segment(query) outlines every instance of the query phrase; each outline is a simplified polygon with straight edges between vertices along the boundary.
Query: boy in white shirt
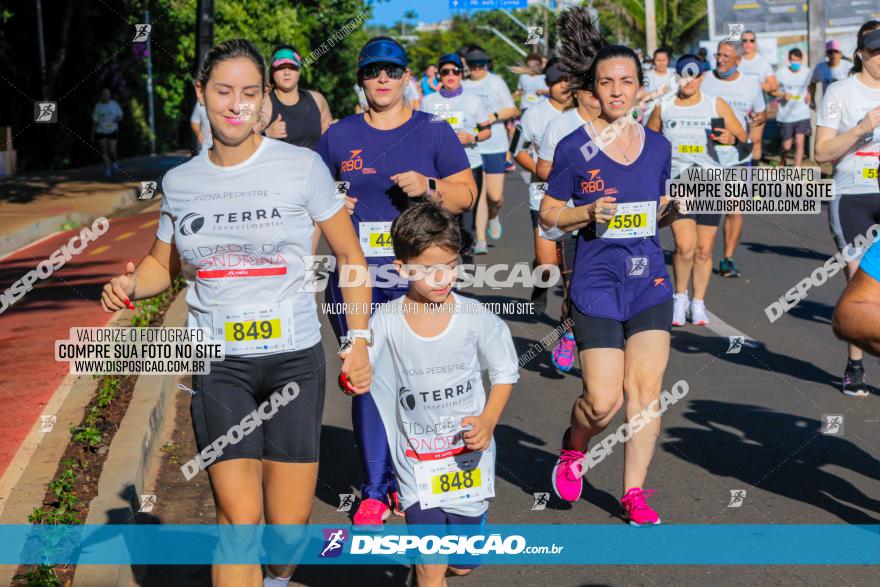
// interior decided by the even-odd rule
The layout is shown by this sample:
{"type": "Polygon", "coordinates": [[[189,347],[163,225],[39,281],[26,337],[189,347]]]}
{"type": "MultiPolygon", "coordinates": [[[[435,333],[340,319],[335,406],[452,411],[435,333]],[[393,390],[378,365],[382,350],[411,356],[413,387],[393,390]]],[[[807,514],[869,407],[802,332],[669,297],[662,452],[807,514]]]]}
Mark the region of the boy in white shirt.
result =
{"type": "MultiPolygon", "coordinates": [[[[452,525],[483,524],[490,501],[494,498],[495,443],[492,435],[518,379],[518,361],[511,334],[502,320],[475,301],[452,291],[462,236],[456,219],[432,204],[418,204],[404,211],[392,224],[391,235],[398,269],[411,280],[408,295],[380,306],[371,318],[372,343],[369,348],[371,364],[391,362],[395,379],[374,378],[371,393],[379,410],[389,442],[400,489],[400,497],[407,524],[452,525]],[[487,399],[480,371],[488,368],[491,391],[487,399]]],[[[477,564],[416,564],[418,584],[440,584],[446,574],[467,575],[477,564]]]]}

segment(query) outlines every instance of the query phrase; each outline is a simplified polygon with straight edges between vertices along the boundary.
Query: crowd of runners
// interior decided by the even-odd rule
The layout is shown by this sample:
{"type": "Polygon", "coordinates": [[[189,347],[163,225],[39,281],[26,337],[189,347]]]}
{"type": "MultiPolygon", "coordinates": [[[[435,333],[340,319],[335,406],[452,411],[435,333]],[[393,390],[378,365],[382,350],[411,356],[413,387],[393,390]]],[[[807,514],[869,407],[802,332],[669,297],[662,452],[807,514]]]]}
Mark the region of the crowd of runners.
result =
{"type": "MultiPolygon", "coordinates": [[[[299,87],[302,56],[290,45],[277,46],[267,61],[248,40],[225,41],[208,52],[196,81],[198,101],[191,121],[202,152],[165,175],[158,232],[149,254],[103,287],[102,304],[110,312],[165,291],[180,272],[187,280],[188,326],[208,328],[225,342],[226,358],[194,378],[191,416],[200,451],[292,380],[300,396],[240,442],[229,446],[208,469],[219,524],[303,524],[309,521],[315,491],[327,368],[352,400],[352,422],[364,478],[355,527],[380,526],[394,512],[411,524],[483,524],[494,493],[494,432],[518,378],[518,361],[510,332],[502,320],[454,288],[455,266],[490,254],[487,241],[503,239],[504,177],[517,164],[527,178],[533,240],[526,254],[538,268],[558,265],[563,276],[562,335],[551,353],[554,366],[565,373],[579,360],[583,390],[569,414],[559,414],[560,456],[548,476],[559,499],[579,501],[583,485],[582,461],[590,443],[624,407],[627,420],[657,405],[668,360],[672,326],[711,323],[705,297],[713,275],[712,251],[719,225],[725,234],[719,276],[739,277],[734,257],[745,219],[736,214],[688,214],[666,195],[666,182],[690,167],[760,166],[767,93],[782,100],[777,118],[786,150],[795,145],[794,165],[802,163],[811,105],[819,109],[814,159],[834,162],[835,199],[829,213],[833,237],[841,251],[880,219],[877,161],[880,137],[880,21],[861,26],[851,73],[841,69],[839,44],[831,40],[824,74],[812,75],[799,50],[790,51],[787,64],[774,72],[755,55],[755,33],[718,44],[714,70],[703,55],[656,51],[648,72],[634,49],[604,42],[585,8],[563,11],[558,22],[559,47],[553,57],[528,56],[514,94],[492,67],[491,55],[477,45],[439,55],[415,81],[404,46],[389,37],[374,37],[361,48],[357,64],[358,113],[340,118],[320,92],[299,87]],[[322,237],[337,261],[325,294],[329,306],[348,310],[327,316],[340,345],[339,357],[325,362],[315,293],[301,287],[322,237]],[[394,267],[402,277],[397,284],[340,286],[340,267],[394,267]],[[674,236],[673,277],[668,275],[658,232],[669,225],[674,236]],[[230,250],[246,252],[247,266],[225,272],[221,257],[230,250]],[[814,104],[818,81],[825,100],[814,104]]],[[[661,523],[644,483],[661,430],[656,416],[625,444],[621,517],[635,527],[661,523]]],[[[834,326],[839,336],[857,344],[880,345],[864,325],[859,295],[877,296],[877,285],[847,292],[834,326]]],[[[214,566],[213,584],[287,585],[294,567],[214,566]]],[[[842,391],[851,396],[867,396],[861,349],[852,343],[842,391]]],[[[469,574],[466,566],[419,565],[414,575],[419,585],[445,585],[445,576],[469,574]]],[[[109,141],[114,109],[104,105],[94,111],[97,130],[109,141]]],[[[878,262],[859,274],[857,259],[847,267],[847,277],[876,281],[878,262]]],[[[548,289],[536,286],[529,296],[537,313],[546,310],[548,289]]]]}

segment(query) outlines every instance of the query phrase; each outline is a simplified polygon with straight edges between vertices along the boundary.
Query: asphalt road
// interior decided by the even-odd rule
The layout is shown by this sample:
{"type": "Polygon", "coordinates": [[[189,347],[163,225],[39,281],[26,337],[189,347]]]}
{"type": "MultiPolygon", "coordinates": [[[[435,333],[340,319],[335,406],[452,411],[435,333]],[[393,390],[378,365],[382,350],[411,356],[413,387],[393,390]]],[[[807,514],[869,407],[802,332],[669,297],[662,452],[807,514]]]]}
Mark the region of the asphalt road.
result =
{"type": "MultiPolygon", "coordinates": [[[[651,502],[666,524],[878,524],[880,518],[880,393],[875,387],[870,398],[849,398],[839,391],[847,349],[831,334],[830,317],[844,284],[842,275],[809,292],[809,297],[777,322],[770,324],[763,309],[835,253],[824,210],[819,216],[747,216],[744,237],[735,259],[744,276],[736,280],[714,276],[706,299],[709,310],[726,323],[706,327],[688,326],[674,330],[664,390],[680,379],[687,381],[690,392],[664,415],[662,436],[645,486],[657,491],[651,502]],[[843,435],[821,434],[825,414],[843,414],[843,435]],[[728,353],[730,333],[738,331],[753,341],[736,353],[728,353]],[[732,490],[746,490],[740,507],[730,507],[732,490]]],[[[548,351],[526,363],[496,435],[498,447],[496,498],[489,512],[489,523],[580,524],[620,524],[617,501],[622,493],[622,450],[617,450],[590,472],[583,498],[575,504],[562,503],[552,495],[550,475],[573,400],[581,393],[580,370],[564,375],[553,370],[548,351]],[[532,511],[536,492],[550,492],[550,503],[545,510],[532,511]]],[[[877,567],[814,566],[487,566],[452,582],[457,585],[706,585],[779,584],[784,585],[875,584],[877,567]]],[[[336,389],[334,360],[328,362],[328,384],[318,488],[312,523],[347,525],[350,514],[338,512],[339,494],[356,493],[361,480],[351,428],[350,400],[336,389]]],[[[479,263],[532,261],[526,187],[516,173],[507,179],[503,237],[479,263]]],[[[363,567],[299,567],[293,581],[300,585],[404,585],[406,567],[363,567]]],[[[552,293],[546,315],[504,314],[520,354],[557,328],[561,292],[552,293]]],[[[156,514],[163,523],[204,523],[213,516],[207,483],[188,493],[191,507],[175,502],[183,492],[162,489],[160,476],[158,504],[173,502],[175,515],[156,514]]],[[[483,301],[528,301],[528,289],[470,290],[483,301]]],[[[207,584],[203,568],[175,580],[175,572],[162,573],[162,586],[207,584]]],[[[327,320],[323,318],[326,356],[333,357],[336,349],[327,320]]],[[[880,371],[876,359],[865,359],[869,379],[880,371]]],[[[667,227],[660,236],[666,250],[672,250],[672,233],[667,227]]],[[[191,430],[180,429],[175,437],[192,438],[191,430]]],[[[610,427],[623,422],[620,414],[610,427]]]]}

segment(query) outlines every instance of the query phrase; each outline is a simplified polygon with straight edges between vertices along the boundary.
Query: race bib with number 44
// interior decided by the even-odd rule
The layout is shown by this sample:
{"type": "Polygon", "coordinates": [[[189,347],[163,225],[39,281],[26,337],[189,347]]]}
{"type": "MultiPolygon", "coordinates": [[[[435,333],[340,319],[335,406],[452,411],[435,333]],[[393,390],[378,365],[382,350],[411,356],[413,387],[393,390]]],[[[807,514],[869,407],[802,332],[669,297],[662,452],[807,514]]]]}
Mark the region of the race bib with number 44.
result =
{"type": "Polygon", "coordinates": [[[656,215],[657,203],[652,201],[625,203],[618,204],[613,218],[606,224],[597,224],[597,234],[603,238],[618,239],[652,237],[656,232],[656,215]]]}
{"type": "Polygon", "coordinates": [[[366,257],[385,257],[394,256],[394,253],[390,234],[391,222],[359,222],[359,236],[362,249],[366,257]]]}

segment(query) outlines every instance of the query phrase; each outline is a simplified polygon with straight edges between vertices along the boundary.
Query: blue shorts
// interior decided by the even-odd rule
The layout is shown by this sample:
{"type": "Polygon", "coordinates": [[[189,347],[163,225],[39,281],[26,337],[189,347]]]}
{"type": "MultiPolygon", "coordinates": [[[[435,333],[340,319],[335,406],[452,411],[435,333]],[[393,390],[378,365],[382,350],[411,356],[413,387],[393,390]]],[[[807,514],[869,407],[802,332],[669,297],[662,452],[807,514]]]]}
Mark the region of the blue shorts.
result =
{"type": "MultiPolygon", "coordinates": [[[[450,513],[445,511],[441,508],[436,508],[422,509],[417,501],[404,511],[406,523],[414,525],[432,525],[436,526],[447,525],[485,525],[486,513],[478,516],[467,516],[450,513]]],[[[474,569],[481,565],[478,562],[470,564],[450,564],[449,566],[461,569],[474,569]]],[[[478,561],[480,557],[471,557],[478,561]]]]}
{"type": "Polygon", "coordinates": [[[505,173],[505,169],[507,164],[505,158],[505,152],[499,152],[501,153],[481,154],[481,156],[483,163],[483,172],[487,174],[501,174],[505,173]]]}

